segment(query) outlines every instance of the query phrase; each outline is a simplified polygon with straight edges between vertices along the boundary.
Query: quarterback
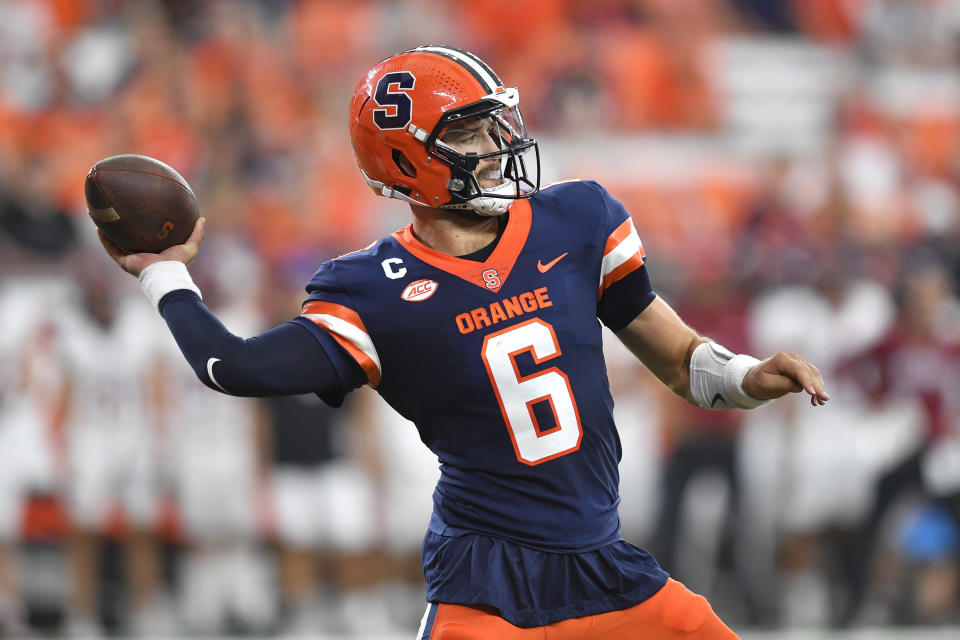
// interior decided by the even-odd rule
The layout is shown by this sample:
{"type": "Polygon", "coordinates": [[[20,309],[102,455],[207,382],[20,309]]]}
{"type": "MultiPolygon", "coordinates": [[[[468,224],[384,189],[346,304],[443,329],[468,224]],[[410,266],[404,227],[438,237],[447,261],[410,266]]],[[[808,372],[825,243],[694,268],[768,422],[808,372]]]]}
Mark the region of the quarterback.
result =
{"type": "Polygon", "coordinates": [[[364,249],[323,263],[308,284],[300,316],[249,340],[230,334],[206,308],[185,266],[196,255],[205,230],[202,218],[187,242],[156,254],[125,254],[101,236],[106,249],[122,268],[139,278],[142,289],[164,318],[187,360],[205,385],[231,395],[316,394],[334,406],[359,385],[371,385],[397,411],[416,425],[421,439],[437,456],[441,466],[422,552],[427,605],[418,638],[434,640],[457,638],[736,638],[702,598],[668,577],[650,554],[622,539],[618,515],[618,464],[621,453],[601,345],[602,322],[661,380],[689,403],[715,409],[749,409],[791,392],[806,392],[815,406],[829,400],[820,371],[796,354],[779,353],[765,360],[735,354],[691,330],[653,290],[646,270],[644,249],[628,212],[599,183],[570,181],[540,188],[538,143],[529,137],[519,110],[518,89],[505,87],[490,67],[471,53],[447,46],[421,46],[380,61],[360,82],[350,104],[350,134],[359,168],[375,193],[409,204],[413,223],[364,249]]]}

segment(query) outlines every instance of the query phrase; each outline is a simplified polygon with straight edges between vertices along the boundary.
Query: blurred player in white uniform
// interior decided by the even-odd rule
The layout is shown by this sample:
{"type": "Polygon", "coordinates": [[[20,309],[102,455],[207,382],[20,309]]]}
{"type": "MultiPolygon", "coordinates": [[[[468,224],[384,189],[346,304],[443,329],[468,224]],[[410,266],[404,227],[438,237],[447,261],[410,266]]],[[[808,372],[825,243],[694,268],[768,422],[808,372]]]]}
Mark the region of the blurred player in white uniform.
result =
{"type": "MultiPolygon", "coordinates": [[[[420,556],[423,529],[430,520],[432,505],[431,492],[440,474],[437,457],[421,445],[415,426],[395,412],[373,392],[362,388],[351,397],[350,413],[331,416],[332,410],[311,397],[297,397],[295,401],[303,404],[301,420],[312,420],[299,428],[332,430],[331,454],[310,464],[294,464],[290,454],[282,455],[273,475],[277,531],[283,550],[281,560],[288,583],[287,596],[292,608],[289,632],[309,633],[323,627],[330,631],[360,634],[381,634],[417,625],[423,598],[424,581],[420,556]],[[325,567],[337,597],[319,607],[327,619],[317,620],[310,612],[307,585],[314,585],[325,567]]],[[[296,437],[297,425],[274,424],[275,436],[296,437]]],[[[305,447],[315,449],[300,432],[305,447]]]]}
{"type": "Polygon", "coordinates": [[[373,442],[372,437],[352,437],[370,430],[360,429],[347,440],[342,420],[355,414],[349,409],[335,414],[314,396],[296,396],[270,400],[273,420],[274,465],[271,476],[271,489],[283,590],[288,610],[287,634],[315,633],[321,629],[332,632],[377,632],[385,629],[385,613],[373,593],[384,569],[382,553],[382,522],[374,477],[356,455],[354,445],[365,439],[368,449],[373,442]],[[321,433],[306,435],[311,430],[325,430],[321,433]],[[324,582],[330,586],[329,593],[322,589],[324,582]],[[301,449],[295,456],[292,451],[295,447],[301,449]]]}
{"type": "Polygon", "coordinates": [[[367,427],[372,435],[371,441],[377,444],[376,458],[369,459],[368,466],[375,463],[375,480],[383,526],[383,538],[386,555],[385,571],[382,577],[382,600],[387,602],[396,623],[404,628],[410,627],[411,621],[402,617],[418,610],[416,605],[423,599],[424,580],[421,565],[422,530],[430,523],[432,507],[431,493],[440,476],[439,463],[436,455],[422,445],[416,427],[393,410],[377,394],[366,389],[357,394],[361,404],[357,419],[367,421],[367,427]]]}
{"type": "MultiPolygon", "coordinates": [[[[744,524],[738,465],[737,444],[745,413],[741,412],[716,412],[677,401],[654,385],[651,389],[661,397],[660,417],[662,439],[656,448],[663,456],[659,498],[654,518],[655,532],[649,546],[662,565],[674,577],[708,598],[723,618],[738,616],[755,625],[762,615],[745,574],[745,550],[740,533],[744,524]]],[[[714,274],[694,273],[685,296],[675,302],[677,312],[700,331],[736,352],[751,349],[746,328],[747,304],[743,291],[732,282],[717,278],[714,274]]]]}
{"type": "Polygon", "coordinates": [[[604,352],[612,394],[615,402],[614,414],[625,459],[629,459],[630,463],[620,462],[620,486],[626,489],[620,503],[621,525],[625,539],[643,547],[652,537],[656,519],[660,480],[663,463],[662,402],[670,401],[661,393],[656,380],[648,370],[636,366],[635,357],[610,333],[604,332],[604,352]]]}
{"type": "MultiPolygon", "coordinates": [[[[163,344],[163,376],[161,409],[164,435],[164,469],[177,504],[187,544],[180,563],[178,609],[187,632],[210,634],[231,632],[265,633],[275,620],[277,610],[272,565],[260,546],[264,518],[261,499],[266,468],[266,424],[263,406],[260,400],[227,398],[203,386],[184,363],[171,336],[158,331],[163,344]]],[[[260,266],[252,252],[227,236],[212,244],[209,257],[200,264],[210,303],[227,325],[238,332],[256,332],[264,327],[259,304],[260,266]],[[231,281],[244,283],[243,287],[230,286],[231,281]]]]}
{"type": "MultiPolygon", "coordinates": [[[[872,423],[894,416],[908,416],[915,437],[879,470],[849,549],[844,556],[847,571],[846,602],[837,621],[840,625],[885,622],[894,606],[907,619],[913,615],[919,623],[942,623],[955,621],[959,579],[955,542],[919,558],[902,558],[905,542],[893,543],[894,531],[904,526],[904,511],[921,510],[920,504],[935,507],[954,536],[960,524],[960,346],[960,300],[956,297],[954,281],[937,256],[920,251],[907,257],[898,285],[898,320],[872,349],[853,358],[843,368],[858,384],[874,408],[869,417],[872,423]],[[882,556],[886,568],[900,560],[905,566],[918,559],[917,566],[900,567],[916,574],[906,590],[901,583],[910,583],[910,576],[900,575],[900,585],[873,568],[882,556]],[[906,606],[900,593],[913,591],[906,606]]],[[[871,423],[869,430],[876,431],[878,426],[871,423]]]]}
{"type": "Polygon", "coordinates": [[[323,468],[334,456],[334,432],[340,415],[314,395],[275,396],[265,400],[269,414],[271,442],[270,497],[277,548],[277,565],[284,611],[283,632],[295,635],[316,634],[324,624],[323,603],[320,591],[323,566],[328,558],[321,557],[327,550],[322,533],[327,525],[327,510],[320,508],[324,502],[319,496],[327,493],[323,489],[323,468]]]}
{"type": "Polygon", "coordinates": [[[18,571],[17,545],[21,537],[25,503],[32,491],[52,492],[55,481],[54,439],[63,412],[64,386],[57,348],[58,332],[55,324],[35,319],[44,317],[41,305],[49,296],[63,293],[57,282],[35,279],[8,279],[0,289],[0,326],[4,327],[0,339],[0,637],[19,634],[25,630],[24,612],[18,571]]]}
{"type": "Polygon", "coordinates": [[[76,304],[60,318],[64,331],[64,356],[68,375],[69,401],[65,430],[68,465],[65,492],[74,529],[69,546],[71,593],[68,615],[68,631],[85,636],[97,630],[100,607],[97,597],[99,580],[99,552],[119,507],[124,519],[124,556],[131,607],[130,623],[134,632],[150,625],[158,600],[160,576],[155,530],[158,507],[158,416],[157,412],[158,370],[155,336],[162,335],[156,321],[139,306],[120,296],[117,286],[97,263],[81,263],[76,284],[76,304]]]}
{"type": "MultiPolygon", "coordinates": [[[[257,507],[266,469],[264,408],[261,400],[230,398],[206,388],[186,366],[171,336],[163,335],[165,348],[163,399],[166,464],[187,541],[180,572],[179,611],[188,632],[205,634],[228,633],[233,623],[245,632],[264,633],[274,623],[277,610],[272,566],[259,547],[262,514],[257,507]]],[[[254,296],[226,299],[216,277],[206,284],[209,301],[225,324],[241,334],[255,334],[264,327],[254,296]]],[[[250,291],[256,292],[255,278],[244,279],[250,291]]],[[[220,256],[225,263],[230,256],[220,256]]]]}
{"type": "MultiPolygon", "coordinates": [[[[854,388],[837,380],[837,400],[813,417],[791,398],[746,414],[740,449],[748,539],[744,542],[751,551],[749,568],[757,597],[788,625],[823,625],[828,621],[831,603],[824,579],[828,565],[821,533],[831,528],[850,528],[866,511],[872,483],[885,464],[910,447],[918,434],[910,412],[889,414],[882,420],[865,420],[866,405],[854,388]],[[782,592],[778,592],[776,557],[782,557],[782,592]]],[[[865,280],[846,281],[842,273],[835,273],[819,287],[801,285],[779,288],[757,299],[751,310],[750,329],[754,349],[778,348],[808,353],[817,361],[825,377],[836,378],[835,369],[842,360],[876,343],[895,318],[892,297],[881,285],[865,280]]]]}
{"type": "MultiPolygon", "coordinates": [[[[278,549],[278,565],[286,610],[285,634],[315,634],[322,630],[334,632],[383,633],[391,627],[390,616],[379,593],[381,583],[395,572],[394,564],[388,562],[382,550],[388,545],[384,509],[389,500],[383,494],[383,449],[387,447],[379,438],[381,412],[367,406],[381,401],[363,392],[335,411],[314,395],[286,396],[268,399],[272,441],[271,498],[278,549]]],[[[300,306],[302,277],[284,277],[278,269],[269,291],[274,300],[267,306],[281,316],[300,306]]],[[[420,580],[419,555],[423,524],[430,514],[429,492],[425,493],[426,516],[418,520],[398,502],[395,515],[414,536],[399,542],[416,553],[415,571],[420,580]]],[[[423,586],[418,584],[415,606],[406,610],[416,612],[421,605],[423,586]]],[[[396,426],[397,415],[387,415],[391,425],[396,426]]],[[[424,454],[413,444],[416,460],[424,454]]],[[[415,430],[406,434],[419,444],[415,430]]],[[[395,489],[410,500],[402,485],[395,489]]]]}

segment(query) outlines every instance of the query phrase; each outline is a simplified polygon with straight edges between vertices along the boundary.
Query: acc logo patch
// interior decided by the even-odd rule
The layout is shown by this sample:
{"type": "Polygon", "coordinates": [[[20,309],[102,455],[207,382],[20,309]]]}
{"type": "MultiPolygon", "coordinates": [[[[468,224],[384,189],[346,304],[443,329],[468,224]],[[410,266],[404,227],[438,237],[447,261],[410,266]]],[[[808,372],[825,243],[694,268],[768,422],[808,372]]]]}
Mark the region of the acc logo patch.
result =
{"type": "Polygon", "coordinates": [[[407,285],[401,295],[402,299],[406,301],[417,302],[425,300],[433,295],[438,287],[438,283],[428,279],[420,279],[407,285]]]}

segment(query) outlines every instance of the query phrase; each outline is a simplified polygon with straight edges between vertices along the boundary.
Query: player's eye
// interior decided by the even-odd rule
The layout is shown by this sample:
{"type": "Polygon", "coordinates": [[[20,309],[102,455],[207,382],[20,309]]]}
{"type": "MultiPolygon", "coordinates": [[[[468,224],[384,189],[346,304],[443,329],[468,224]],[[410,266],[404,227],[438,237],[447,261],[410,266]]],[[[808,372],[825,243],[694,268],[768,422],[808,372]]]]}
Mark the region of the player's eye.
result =
{"type": "Polygon", "coordinates": [[[478,132],[470,130],[455,130],[447,133],[443,138],[443,141],[454,144],[468,144],[476,141],[478,132]]]}

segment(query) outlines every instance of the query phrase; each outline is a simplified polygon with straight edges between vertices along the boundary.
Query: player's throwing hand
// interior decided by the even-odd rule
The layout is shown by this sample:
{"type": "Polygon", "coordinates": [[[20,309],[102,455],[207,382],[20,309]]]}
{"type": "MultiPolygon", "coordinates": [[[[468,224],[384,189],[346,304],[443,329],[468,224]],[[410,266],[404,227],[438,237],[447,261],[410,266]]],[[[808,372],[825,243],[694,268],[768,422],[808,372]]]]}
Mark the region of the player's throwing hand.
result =
{"type": "Polygon", "coordinates": [[[205,234],[205,218],[201,217],[197,221],[191,234],[187,241],[183,244],[171,246],[160,253],[126,253],[111,241],[98,228],[98,235],[101,243],[111,258],[127,272],[139,278],[140,272],[152,263],[164,261],[177,261],[188,265],[196,256],[205,234]]]}

